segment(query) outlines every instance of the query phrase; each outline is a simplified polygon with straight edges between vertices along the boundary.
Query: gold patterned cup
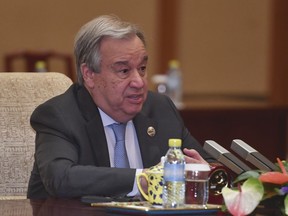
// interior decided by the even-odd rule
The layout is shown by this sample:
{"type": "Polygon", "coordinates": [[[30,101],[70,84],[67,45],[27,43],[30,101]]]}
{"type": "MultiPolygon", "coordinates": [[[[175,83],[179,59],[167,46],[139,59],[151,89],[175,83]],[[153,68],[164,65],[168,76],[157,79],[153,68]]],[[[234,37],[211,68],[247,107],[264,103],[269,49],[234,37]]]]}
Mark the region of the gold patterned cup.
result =
{"type": "Polygon", "coordinates": [[[157,166],[150,167],[146,173],[141,173],[136,177],[137,183],[138,188],[143,197],[149,202],[154,205],[162,205],[163,185],[163,167],[157,165],[157,166]],[[147,181],[148,185],[148,194],[145,193],[140,183],[140,179],[144,177],[147,181]]]}

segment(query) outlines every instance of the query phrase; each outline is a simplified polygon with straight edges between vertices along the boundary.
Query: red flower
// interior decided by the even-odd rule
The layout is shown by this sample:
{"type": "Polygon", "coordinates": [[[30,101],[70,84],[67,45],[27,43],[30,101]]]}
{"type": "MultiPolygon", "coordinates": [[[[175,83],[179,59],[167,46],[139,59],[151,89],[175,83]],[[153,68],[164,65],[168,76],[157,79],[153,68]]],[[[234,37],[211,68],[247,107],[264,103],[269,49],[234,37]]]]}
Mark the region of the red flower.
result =
{"type": "Polygon", "coordinates": [[[260,175],[259,178],[260,181],[266,183],[270,183],[274,184],[281,185],[288,183],[288,177],[287,172],[282,162],[278,157],[277,160],[277,161],[282,172],[283,173],[274,171],[270,172],[267,172],[260,175]]]}

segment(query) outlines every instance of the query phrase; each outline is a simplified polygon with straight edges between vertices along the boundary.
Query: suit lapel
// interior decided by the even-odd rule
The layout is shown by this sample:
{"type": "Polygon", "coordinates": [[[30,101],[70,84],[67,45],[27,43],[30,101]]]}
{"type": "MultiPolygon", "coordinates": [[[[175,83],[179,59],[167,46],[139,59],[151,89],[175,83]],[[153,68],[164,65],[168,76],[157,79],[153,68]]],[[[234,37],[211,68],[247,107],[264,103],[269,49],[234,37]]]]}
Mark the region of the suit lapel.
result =
{"type": "Polygon", "coordinates": [[[161,155],[160,154],[159,146],[157,142],[157,123],[153,119],[146,117],[143,113],[139,113],[133,120],[137,135],[143,163],[144,168],[150,167],[155,165],[155,164],[159,163],[161,155]],[[155,135],[148,133],[148,128],[156,130],[155,131],[155,135]]]}
{"type": "Polygon", "coordinates": [[[96,165],[110,167],[109,153],[108,151],[107,142],[102,122],[102,121],[99,115],[89,121],[86,126],[86,129],[88,133],[89,138],[93,152],[95,155],[95,161],[96,165]]]}
{"type": "Polygon", "coordinates": [[[89,93],[85,88],[86,87],[80,87],[80,88],[77,93],[78,103],[84,118],[85,118],[86,122],[86,128],[90,142],[91,148],[93,151],[94,156],[95,154],[95,164],[98,166],[104,166],[109,167],[110,165],[109,155],[105,133],[102,121],[97,107],[91,97],[89,93]]]}
{"type": "MultiPolygon", "coordinates": [[[[98,109],[85,87],[79,87],[77,93],[78,102],[82,113],[86,121],[86,128],[87,132],[90,142],[91,148],[95,157],[95,164],[98,166],[103,166],[110,167],[110,163],[108,147],[104,129],[100,114],[98,109]]],[[[136,115],[133,121],[137,135],[143,163],[144,168],[150,167],[160,162],[161,156],[161,152],[160,148],[162,145],[157,135],[158,126],[156,121],[148,117],[143,110],[138,114],[136,115]],[[155,135],[148,132],[149,128],[155,130],[155,135]]]]}

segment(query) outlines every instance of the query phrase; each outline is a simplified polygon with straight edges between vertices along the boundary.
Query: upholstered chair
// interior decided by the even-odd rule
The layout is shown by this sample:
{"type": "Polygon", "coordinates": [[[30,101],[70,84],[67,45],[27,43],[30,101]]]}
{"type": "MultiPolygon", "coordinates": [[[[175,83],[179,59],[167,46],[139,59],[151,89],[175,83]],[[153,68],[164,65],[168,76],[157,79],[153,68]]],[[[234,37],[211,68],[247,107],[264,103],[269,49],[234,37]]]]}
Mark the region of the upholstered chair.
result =
{"type": "Polygon", "coordinates": [[[52,72],[46,73],[36,73],[18,72],[12,73],[0,72],[0,199],[11,199],[26,198],[27,187],[34,159],[33,157],[35,146],[35,133],[30,126],[30,116],[33,111],[38,105],[51,98],[64,92],[72,83],[71,79],[61,73],[52,72]]]}

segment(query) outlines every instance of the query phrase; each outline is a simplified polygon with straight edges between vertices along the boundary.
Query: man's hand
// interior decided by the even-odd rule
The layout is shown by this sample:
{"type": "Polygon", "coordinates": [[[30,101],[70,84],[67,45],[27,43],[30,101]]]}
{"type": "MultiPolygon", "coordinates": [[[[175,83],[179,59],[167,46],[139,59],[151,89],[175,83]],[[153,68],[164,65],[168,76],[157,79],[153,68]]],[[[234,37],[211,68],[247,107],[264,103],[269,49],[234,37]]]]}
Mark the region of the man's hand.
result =
{"type": "Polygon", "coordinates": [[[183,151],[185,155],[185,162],[188,163],[193,163],[208,164],[201,156],[197,151],[193,149],[189,149],[185,148],[183,151]]]}

